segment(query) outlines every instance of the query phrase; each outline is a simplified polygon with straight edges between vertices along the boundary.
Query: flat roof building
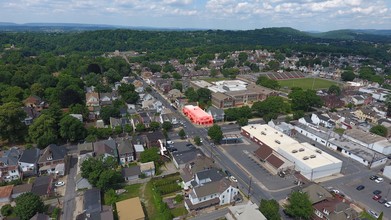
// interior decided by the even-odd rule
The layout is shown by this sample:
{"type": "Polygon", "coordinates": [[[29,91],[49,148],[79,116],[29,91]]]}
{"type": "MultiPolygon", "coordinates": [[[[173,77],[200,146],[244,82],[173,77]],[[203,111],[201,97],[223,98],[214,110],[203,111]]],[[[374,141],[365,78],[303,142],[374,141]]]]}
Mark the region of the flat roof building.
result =
{"type": "Polygon", "coordinates": [[[191,121],[193,123],[201,125],[212,125],[213,123],[213,119],[212,115],[211,115],[200,108],[201,107],[190,105],[185,105],[182,110],[183,112],[191,121]]]}
{"type": "Polygon", "coordinates": [[[330,155],[307,143],[301,143],[268,125],[254,124],[242,127],[242,135],[249,138],[260,145],[266,145],[279,154],[295,164],[295,169],[301,172],[303,176],[310,180],[317,179],[339,173],[341,171],[342,161],[330,155]]]}
{"type": "Polygon", "coordinates": [[[391,154],[391,143],[387,138],[368,132],[358,129],[347,129],[342,136],[352,141],[360,144],[368,148],[378,152],[382,154],[388,155],[391,154]]]}

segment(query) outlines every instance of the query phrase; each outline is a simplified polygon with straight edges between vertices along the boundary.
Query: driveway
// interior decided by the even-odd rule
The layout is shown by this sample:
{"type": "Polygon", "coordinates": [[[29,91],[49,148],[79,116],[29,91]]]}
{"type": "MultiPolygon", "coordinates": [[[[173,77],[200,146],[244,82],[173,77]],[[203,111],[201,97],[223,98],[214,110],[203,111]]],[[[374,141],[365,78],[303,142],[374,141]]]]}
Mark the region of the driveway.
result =
{"type": "Polygon", "coordinates": [[[66,220],[71,219],[75,219],[74,212],[76,208],[75,203],[76,194],[75,187],[75,178],[77,167],[77,157],[73,155],[69,159],[70,165],[69,167],[70,169],[67,177],[65,194],[63,202],[63,214],[61,219],[66,220]]]}

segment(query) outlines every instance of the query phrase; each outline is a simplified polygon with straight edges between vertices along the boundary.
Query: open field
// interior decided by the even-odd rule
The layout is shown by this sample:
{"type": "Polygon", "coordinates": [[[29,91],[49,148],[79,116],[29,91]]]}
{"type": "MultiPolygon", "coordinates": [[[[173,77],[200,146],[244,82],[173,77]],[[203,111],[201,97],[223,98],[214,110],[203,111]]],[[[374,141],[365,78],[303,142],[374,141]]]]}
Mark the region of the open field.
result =
{"type": "Polygon", "coordinates": [[[338,83],[336,82],[331,81],[323,79],[317,78],[299,78],[301,79],[296,79],[280,80],[278,81],[282,88],[286,87],[290,88],[295,87],[299,87],[305,89],[324,89],[328,88],[332,85],[338,85],[338,83]]]}

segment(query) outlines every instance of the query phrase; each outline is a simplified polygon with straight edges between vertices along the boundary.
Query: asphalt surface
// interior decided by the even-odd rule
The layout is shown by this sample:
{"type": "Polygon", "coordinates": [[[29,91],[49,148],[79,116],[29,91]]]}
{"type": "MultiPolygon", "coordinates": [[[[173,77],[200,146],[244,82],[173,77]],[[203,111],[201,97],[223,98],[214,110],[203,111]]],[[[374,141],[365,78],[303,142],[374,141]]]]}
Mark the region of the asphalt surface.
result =
{"type": "Polygon", "coordinates": [[[75,205],[76,203],[75,198],[76,200],[75,181],[75,177],[77,169],[77,157],[73,155],[70,159],[70,169],[67,178],[65,195],[63,199],[63,214],[61,219],[66,220],[74,219],[75,216],[73,216],[76,209],[75,205]]]}
{"type": "Polygon", "coordinates": [[[220,209],[209,213],[200,215],[193,218],[189,218],[192,220],[205,220],[218,219],[222,218],[228,213],[228,209],[226,208],[222,209],[220,209]]]}

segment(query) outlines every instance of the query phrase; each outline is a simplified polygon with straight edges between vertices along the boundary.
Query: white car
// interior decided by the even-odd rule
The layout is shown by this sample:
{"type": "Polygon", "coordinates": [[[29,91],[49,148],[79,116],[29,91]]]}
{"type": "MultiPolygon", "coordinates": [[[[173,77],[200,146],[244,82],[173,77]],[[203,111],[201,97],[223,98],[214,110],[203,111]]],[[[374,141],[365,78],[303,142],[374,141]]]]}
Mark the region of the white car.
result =
{"type": "Polygon", "coordinates": [[[332,193],[339,194],[340,192],[340,191],[336,189],[334,189],[330,191],[334,192],[332,193]]]}
{"type": "Polygon", "coordinates": [[[366,211],[372,216],[376,218],[380,217],[379,216],[377,213],[371,210],[366,211]]]}
{"type": "Polygon", "coordinates": [[[170,144],[174,144],[174,142],[170,140],[169,141],[168,139],[167,144],[172,145],[170,144]]]}
{"type": "Polygon", "coordinates": [[[63,186],[66,184],[62,181],[60,181],[54,184],[56,185],[54,186],[59,187],[63,186]]]}
{"type": "Polygon", "coordinates": [[[233,176],[231,176],[229,177],[232,182],[238,182],[236,178],[233,176]]]}
{"type": "Polygon", "coordinates": [[[384,179],[380,177],[376,179],[375,182],[378,183],[384,182],[384,179]]]}
{"type": "Polygon", "coordinates": [[[391,201],[389,201],[384,204],[387,208],[391,207],[391,201]]]}

